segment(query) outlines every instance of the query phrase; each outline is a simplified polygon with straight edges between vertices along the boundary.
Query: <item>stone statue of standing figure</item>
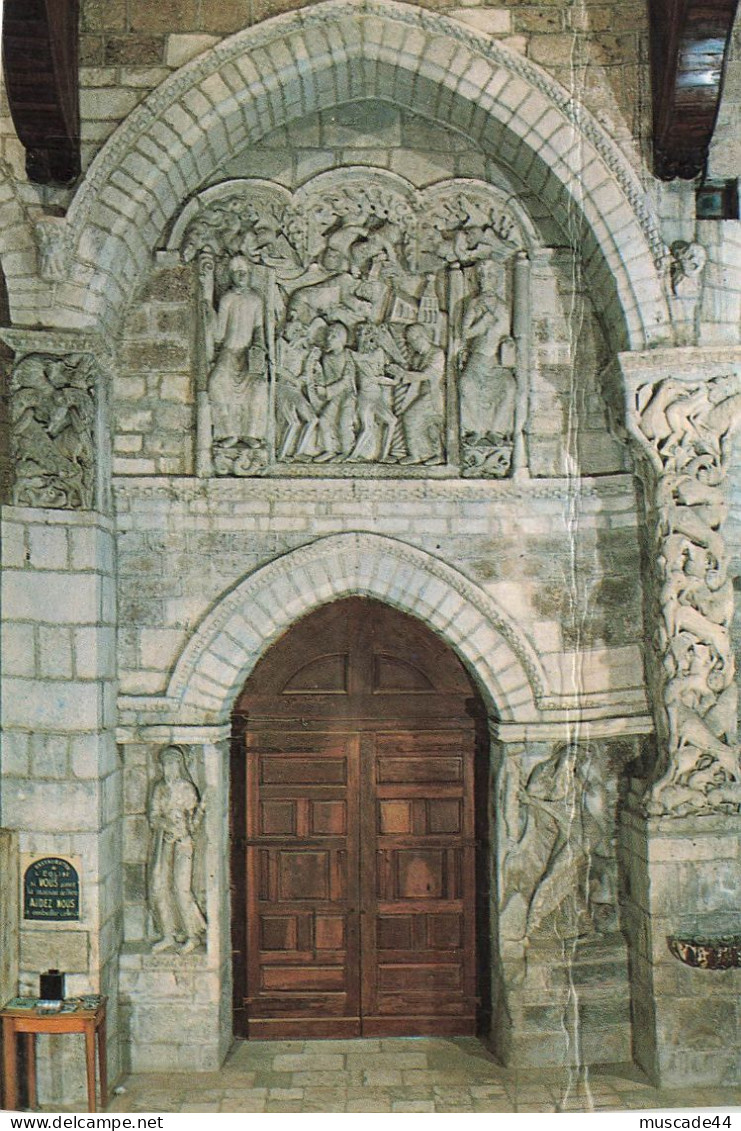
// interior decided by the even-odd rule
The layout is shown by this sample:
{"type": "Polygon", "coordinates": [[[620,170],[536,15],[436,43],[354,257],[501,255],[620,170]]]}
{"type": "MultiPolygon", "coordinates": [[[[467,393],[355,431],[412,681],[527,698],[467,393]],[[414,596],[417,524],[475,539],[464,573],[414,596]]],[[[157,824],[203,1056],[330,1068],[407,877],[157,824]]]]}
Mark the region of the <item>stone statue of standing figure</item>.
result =
{"type": "Polygon", "coordinates": [[[201,943],[206,930],[206,921],[192,891],[194,837],[204,817],[204,803],[186,770],[182,747],[169,745],[160,754],[162,776],[154,785],[148,805],[148,818],[153,839],[153,849],[149,879],[149,900],[161,937],[152,946],[152,953],[177,949],[183,954],[193,952],[201,943]]]}
{"type": "Polygon", "coordinates": [[[214,301],[214,256],[204,252],[199,260],[199,273],[206,324],[207,352],[211,361],[215,356],[208,380],[208,392],[212,424],[214,447],[221,450],[227,460],[238,458],[238,449],[254,450],[264,447],[267,427],[268,395],[267,350],[263,298],[250,284],[251,267],[243,256],[233,256],[229,263],[230,285],[216,307],[214,301]]]}

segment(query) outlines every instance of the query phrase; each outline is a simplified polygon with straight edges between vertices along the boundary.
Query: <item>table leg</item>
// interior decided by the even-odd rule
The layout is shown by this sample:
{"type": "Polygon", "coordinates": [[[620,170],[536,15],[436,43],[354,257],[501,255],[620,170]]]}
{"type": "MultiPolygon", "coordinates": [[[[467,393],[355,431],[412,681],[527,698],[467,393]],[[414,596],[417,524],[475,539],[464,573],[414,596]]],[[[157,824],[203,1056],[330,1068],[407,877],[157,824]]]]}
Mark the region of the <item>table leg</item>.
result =
{"type": "Polygon", "coordinates": [[[86,1067],[87,1074],[88,1108],[88,1112],[96,1112],[95,1052],[95,1028],[94,1019],[91,1018],[85,1025],[86,1067]]]}
{"type": "Polygon", "coordinates": [[[105,1014],[97,1029],[98,1037],[98,1048],[99,1070],[101,1097],[101,1109],[105,1110],[108,1099],[107,1072],[107,1051],[106,1028],[105,1014]]]}
{"type": "Polygon", "coordinates": [[[26,1033],[26,1040],[27,1073],[28,1089],[28,1097],[29,1107],[34,1110],[38,1107],[37,1086],[36,1045],[36,1035],[33,1033],[26,1033]]]}
{"type": "Polygon", "coordinates": [[[4,1077],[5,1081],[4,1092],[4,1101],[6,1110],[17,1111],[17,1070],[16,1047],[16,1033],[11,1019],[5,1018],[3,1023],[4,1077]]]}

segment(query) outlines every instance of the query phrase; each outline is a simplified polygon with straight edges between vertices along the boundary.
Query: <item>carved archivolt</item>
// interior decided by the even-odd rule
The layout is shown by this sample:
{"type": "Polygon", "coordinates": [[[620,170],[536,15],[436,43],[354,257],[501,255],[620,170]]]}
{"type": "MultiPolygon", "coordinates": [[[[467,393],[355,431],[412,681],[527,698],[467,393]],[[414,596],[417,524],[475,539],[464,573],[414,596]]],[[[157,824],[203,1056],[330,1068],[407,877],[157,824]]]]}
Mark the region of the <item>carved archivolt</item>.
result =
{"type": "Polygon", "coordinates": [[[22,506],[74,509],[93,508],[95,489],[95,364],[89,355],[69,355],[65,357],[36,353],[24,356],[14,367],[11,382],[12,445],[15,477],[13,492],[13,503],[22,506]]]}
{"type": "Polygon", "coordinates": [[[400,177],[363,167],[317,177],[293,195],[269,181],[233,181],[208,190],[190,205],[177,224],[171,242],[197,270],[201,340],[199,415],[199,471],[205,475],[326,474],[340,464],[342,474],[360,474],[370,466],[389,474],[460,474],[467,477],[505,478],[524,465],[523,433],[528,396],[525,354],[530,329],[528,249],[533,241],[519,210],[485,182],[455,179],[419,193],[400,177]]]}
{"type": "Polygon", "coordinates": [[[723,532],[726,509],[724,484],[730,453],[731,431],[741,412],[741,376],[734,372],[687,380],[671,377],[637,387],[631,431],[640,442],[654,539],[651,618],[653,634],[649,676],[658,713],[657,728],[666,757],[646,802],[649,813],[678,815],[716,811],[738,811],[741,804],[741,767],[737,737],[737,693],[730,627],[733,611],[733,593],[723,532]]]}

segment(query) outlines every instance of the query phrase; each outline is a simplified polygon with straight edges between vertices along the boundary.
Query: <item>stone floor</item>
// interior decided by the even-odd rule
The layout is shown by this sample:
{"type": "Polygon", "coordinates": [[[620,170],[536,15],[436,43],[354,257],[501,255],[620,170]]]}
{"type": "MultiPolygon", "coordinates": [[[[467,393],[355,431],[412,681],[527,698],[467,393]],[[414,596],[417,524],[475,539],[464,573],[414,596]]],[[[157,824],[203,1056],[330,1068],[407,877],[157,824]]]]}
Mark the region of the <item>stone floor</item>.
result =
{"type": "Polygon", "coordinates": [[[201,1074],[134,1075],[125,1080],[126,1093],[115,1097],[108,1110],[112,1112],[484,1112],[564,1112],[741,1107],[741,1087],[657,1090],[649,1085],[639,1070],[629,1065],[592,1068],[586,1073],[570,1075],[562,1070],[517,1071],[501,1067],[476,1038],[397,1038],[368,1040],[237,1042],[221,1071],[201,1074]]]}

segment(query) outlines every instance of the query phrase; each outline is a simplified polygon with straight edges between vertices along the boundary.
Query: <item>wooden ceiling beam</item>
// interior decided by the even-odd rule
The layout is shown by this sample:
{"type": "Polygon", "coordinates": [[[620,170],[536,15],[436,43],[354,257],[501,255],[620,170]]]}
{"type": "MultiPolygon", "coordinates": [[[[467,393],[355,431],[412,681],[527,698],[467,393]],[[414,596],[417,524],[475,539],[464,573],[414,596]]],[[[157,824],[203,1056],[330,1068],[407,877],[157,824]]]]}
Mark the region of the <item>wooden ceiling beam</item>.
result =
{"type": "Polygon", "coordinates": [[[649,0],[653,102],[654,171],[664,181],[677,177],[691,179],[704,172],[720,103],[723,80],[733,25],[739,0],[649,0]]]}
{"type": "Polygon", "coordinates": [[[5,0],[2,36],[3,68],[11,115],[18,136],[26,150],[26,169],[30,180],[43,184],[71,184],[81,174],[78,45],[79,0],[5,0]]]}

